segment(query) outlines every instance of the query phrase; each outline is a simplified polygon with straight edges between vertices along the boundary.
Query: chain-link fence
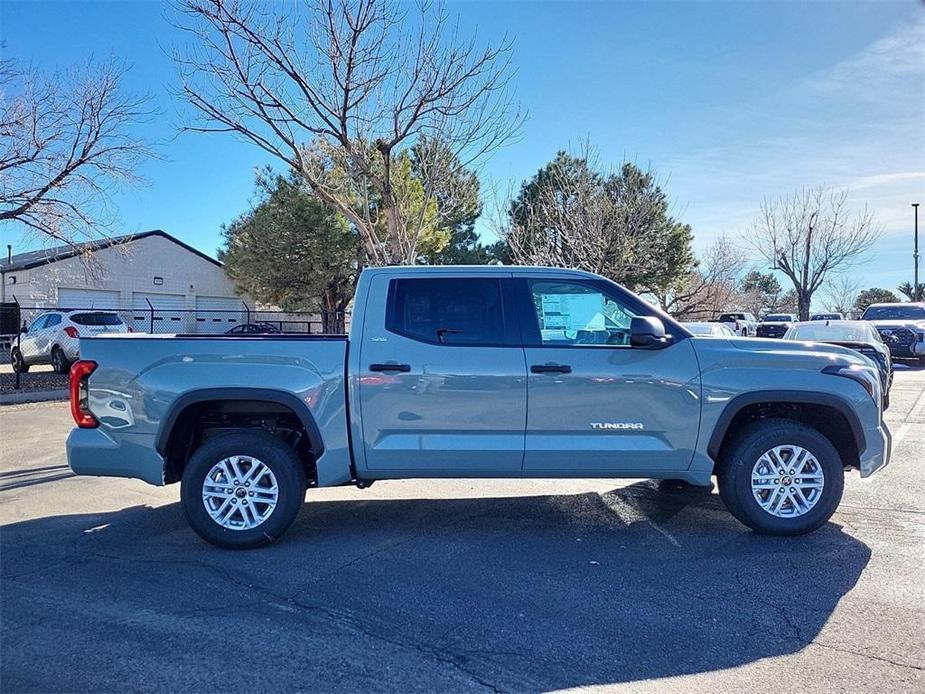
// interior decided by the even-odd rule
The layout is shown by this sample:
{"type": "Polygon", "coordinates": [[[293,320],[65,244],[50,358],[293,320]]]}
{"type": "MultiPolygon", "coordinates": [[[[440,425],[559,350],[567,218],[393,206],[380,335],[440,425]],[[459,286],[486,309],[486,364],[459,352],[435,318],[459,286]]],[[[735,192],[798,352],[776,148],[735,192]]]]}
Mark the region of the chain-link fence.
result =
{"type": "Polygon", "coordinates": [[[275,333],[308,334],[341,333],[346,332],[349,322],[349,315],[343,312],[333,313],[287,311],[253,308],[242,302],[240,309],[227,309],[167,307],[160,307],[153,305],[126,307],[75,306],[61,307],[21,305],[11,307],[8,312],[19,316],[7,320],[3,336],[8,342],[16,331],[9,326],[16,324],[30,328],[41,315],[50,311],[61,311],[114,314],[131,332],[157,334],[256,334],[275,333]]]}

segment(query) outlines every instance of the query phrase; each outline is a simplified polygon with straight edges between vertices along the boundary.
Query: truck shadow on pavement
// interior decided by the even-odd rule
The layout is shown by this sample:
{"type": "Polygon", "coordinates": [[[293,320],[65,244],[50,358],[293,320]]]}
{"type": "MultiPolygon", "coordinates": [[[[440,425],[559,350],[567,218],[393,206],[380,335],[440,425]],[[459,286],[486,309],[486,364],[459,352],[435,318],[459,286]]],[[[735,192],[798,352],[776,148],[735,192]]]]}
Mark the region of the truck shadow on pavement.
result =
{"type": "Polygon", "coordinates": [[[704,491],[660,492],[652,482],[641,482],[603,494],[467,499],[368,499],[308,502],[285,538],[268,548],[246,552],[222,551],[200,542],[187,527],[179,506],[133,507],[106,514],[48,517],[5,526],[2,531],[3,616],[2,677],[7,690],[290,690],[391,691],[546,690],[710,672],[799,651],[814,639],[842,598],[854,586],[870,558],[870,549],[832,524],[802,538],[769,538],[748,532],[728,515],[716,496],[704,491]]]}

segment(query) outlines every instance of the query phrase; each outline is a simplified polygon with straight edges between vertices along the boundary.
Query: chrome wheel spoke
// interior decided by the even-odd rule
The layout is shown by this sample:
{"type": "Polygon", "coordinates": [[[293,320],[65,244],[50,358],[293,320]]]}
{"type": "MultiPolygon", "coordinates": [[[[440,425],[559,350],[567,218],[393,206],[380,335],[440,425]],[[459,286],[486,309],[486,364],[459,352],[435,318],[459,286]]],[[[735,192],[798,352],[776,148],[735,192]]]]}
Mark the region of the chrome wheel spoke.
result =
{"type": "Polygon", "coordinates": [[[272,514],[278,501],[278,484],[272,470],[261,461],[249,456],[237,455],[222,460],[214,465],[203,481],[202,496],[204,507],[211,518],[222,527],[233,530],[246,530],[258,527],[272,514]]]}

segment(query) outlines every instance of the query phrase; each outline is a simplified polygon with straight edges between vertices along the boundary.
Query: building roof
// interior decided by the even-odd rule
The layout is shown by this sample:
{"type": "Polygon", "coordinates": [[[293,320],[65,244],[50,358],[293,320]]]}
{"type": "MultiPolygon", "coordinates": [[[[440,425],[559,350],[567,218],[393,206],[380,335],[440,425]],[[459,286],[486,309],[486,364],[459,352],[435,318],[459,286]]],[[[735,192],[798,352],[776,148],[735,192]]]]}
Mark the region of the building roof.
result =
{"type": "Polygon", "coordinates": [[[74,257],[86,252],[92,252],[153,236],[160,236],[176,244],[207,261],[221,267],[220,262],[162,230],[157,229],[115,237],[109,237],[73,246],[61,246],[33,251],[13,255],[9,263],[5,257],[0,258],[0,273],[26,270],[74,257]]]}

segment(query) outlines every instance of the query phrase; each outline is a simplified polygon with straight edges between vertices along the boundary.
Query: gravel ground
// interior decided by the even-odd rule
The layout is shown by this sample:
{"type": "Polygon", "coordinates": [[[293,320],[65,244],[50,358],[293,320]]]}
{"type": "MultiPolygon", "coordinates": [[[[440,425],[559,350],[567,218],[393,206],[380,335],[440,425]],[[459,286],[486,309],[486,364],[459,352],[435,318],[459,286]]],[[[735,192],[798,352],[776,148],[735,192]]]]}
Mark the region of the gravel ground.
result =
{"type": "Polygon", "coordinates": [[[68,379],[67,375],[59,375],[51,371],[45,371],[31,372],[21,375],[21,381],[19,391],[15,387],[16,375],[7,369],[0,373],[0,394],[7,394],[19,392],[33,392],[66,389],[68,379]]]}

